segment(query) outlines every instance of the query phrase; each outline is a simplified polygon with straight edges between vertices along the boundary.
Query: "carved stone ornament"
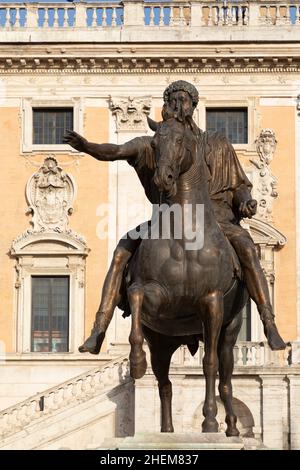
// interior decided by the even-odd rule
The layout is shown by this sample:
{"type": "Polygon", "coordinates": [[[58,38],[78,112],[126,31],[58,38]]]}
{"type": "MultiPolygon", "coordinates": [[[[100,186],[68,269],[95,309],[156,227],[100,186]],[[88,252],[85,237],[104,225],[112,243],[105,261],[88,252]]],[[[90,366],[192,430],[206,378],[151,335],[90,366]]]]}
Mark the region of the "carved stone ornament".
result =
{"type": "Polygon", "coordinates": [[[75,187],[71,176],[67,174],[59,167],[55,158],[51,156],[45,159],[44,163],[38,171],[32,175],[28,181],[26,188],[26,195],[29,205],[28,213],[32,213],[32,223],[34,231],[38,232],[43,231],[53,231],[62,232],[67,230],[68,222],[68,217],[72,212],[72,208],[75,192],[75,187]]]}
{"type": "Polygon", "coordinates": [[[116,123],[117,131],[144,131],[148,128],[146,119],[146,115],[150,114],[151,101],[151,97],[135,98],[130,97],[126,98],[120,97],[122,98],[110,98],[110,104],[111,110],[116,119],[116,123]]]}
{"type": "Polygon", "coordinates": [[[274,199],[278,197],[277,186],[277,179],[271,172],[269,165],[273,158],[277,142],[274,131],[270,129],[263,129],[256,141],[256,147],[259,158],[259,160],[253,159],[249,159],[255,168],[253,178],[253,196],[258,202],[257,216],[263,220],[271,222],[272,220],[273,203],[274,199]]]}

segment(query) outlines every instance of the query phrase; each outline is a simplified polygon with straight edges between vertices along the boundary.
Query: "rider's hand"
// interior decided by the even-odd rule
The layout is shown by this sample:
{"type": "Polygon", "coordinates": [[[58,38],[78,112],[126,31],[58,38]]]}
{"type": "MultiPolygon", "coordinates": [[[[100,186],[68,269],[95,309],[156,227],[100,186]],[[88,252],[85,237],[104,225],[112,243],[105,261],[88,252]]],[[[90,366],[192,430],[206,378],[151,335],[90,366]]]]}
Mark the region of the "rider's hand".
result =
{"type": "Polygon", "coordinates": [[[86,148],[87,140],[74,131],[71,131],[67,130],[62,142],[70,145],[74,148],[80,152],[84,152],[86,148]]]}
{"type": "Polygon", "coordinates": [[[239,212],[241,217],[246,218],[252,218],[252,216],[256,214],[257,208],[257,201],[253,199],[250,199],[250,200],[242,202],[239,207],[239,212]]]}

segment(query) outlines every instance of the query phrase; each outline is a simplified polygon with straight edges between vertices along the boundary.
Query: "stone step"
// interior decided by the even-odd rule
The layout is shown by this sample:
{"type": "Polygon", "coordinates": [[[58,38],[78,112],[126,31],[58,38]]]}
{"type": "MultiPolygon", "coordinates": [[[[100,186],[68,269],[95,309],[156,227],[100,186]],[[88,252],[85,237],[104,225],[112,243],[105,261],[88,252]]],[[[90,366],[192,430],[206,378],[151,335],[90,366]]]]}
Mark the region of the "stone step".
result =
{"type": "Polygon", "coordinates": [[[200,434],[190,433],[183,434],[175,433],[136,433],[134,436],[122,438],[105,439],[101,446],[101,450],[162,450],[243,450],[255,450],[265,448],[259,440],[255,439],[249,439],[237,437],[228,437],[223,433],[198,433],[200,434]]]}

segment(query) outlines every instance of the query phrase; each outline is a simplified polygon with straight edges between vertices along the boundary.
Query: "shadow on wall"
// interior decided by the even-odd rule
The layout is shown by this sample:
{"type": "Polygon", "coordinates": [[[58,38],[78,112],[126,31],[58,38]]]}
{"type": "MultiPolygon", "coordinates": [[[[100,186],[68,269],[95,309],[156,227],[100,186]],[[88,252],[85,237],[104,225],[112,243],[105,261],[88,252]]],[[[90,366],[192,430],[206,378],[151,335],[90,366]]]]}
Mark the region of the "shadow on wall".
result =
{"type": "MultiPolygon", "coordinates": [[[[237,417],[237,427],[240,432],[241,437],[254,438],[253,429],[255,425],[253,416],[250,410],[246,404],[237,398],[233,398],[233,408],[235,413],[237,417]]],[[[225,417],[226,415],[223,403],[219,397],[217,397],[218,412],[216,417],[219,424],[219,432],[225,432],[226,428],[225,417]]],[[[199,428],[199,422],[202,422],[203,418],[202,410],[204,402],[202,402],[197,408],[194,414],[192,425],[195,430],[199,428]]]]}

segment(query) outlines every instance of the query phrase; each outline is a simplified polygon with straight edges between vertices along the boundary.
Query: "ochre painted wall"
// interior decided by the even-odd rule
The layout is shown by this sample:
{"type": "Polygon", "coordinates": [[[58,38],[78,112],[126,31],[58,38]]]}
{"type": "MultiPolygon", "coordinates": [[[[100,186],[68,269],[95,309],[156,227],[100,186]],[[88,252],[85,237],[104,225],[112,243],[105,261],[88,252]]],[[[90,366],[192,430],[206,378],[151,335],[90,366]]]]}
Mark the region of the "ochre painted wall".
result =
{"type": "Polygon", "coordinates": [[[297,334],[296,321],[296,244],[295,231],[296,229],[295,212],[295,112],[294,107],[287,107],[273,106],[271,107],[261,107],[262,123],[262,127],[266,128],[270,127],[274,130],[278,143],[271,166],[272,173],[278,178],[278,197],[274,202],[273,207],[274,219],[273,226],[284,234],[287,238],[287,244],[275,254],[275,269],[276,273],[275,286],[275,310],[278,326],[283,337],[286,341],[296,339],[297,334]]]}
{"type": "MultiPolygon", "coordinates": [[[[73,215],[70,218],[70,225],[74,230],[83,235],[86,239],[88,246],[91,250],[87,258],[86,293],[86,300],[85,333],[88,334],[93,323],[95,313],[99,305],[101,291],[104,278],[107,268],[107,254],[108,250],[107,239],[101,240],[97,237],[96,230],[99,219],[96,214],[97,207],[102,203],[107,203],[108,199],[108,163],[98,161],[89,155],[85,155],[80,161],[79,167],[74,169],[74,166],[70,171],[76,180],[78,193],[75,203],[73,215]]],[[[109,111],[105,108],[100,108],[92,107],[85,110],[86,117],[85,121],[84,136],[90,141],[98,143],[108,142],[108,135],[109,111]]]]}
{"type": "MultiPolygon", "coordinates": [[[[14,304],[14,269],[15,261],[9,255],[12,240],[30,227],[29,223],[31,216],[25,214],[27,207],[25,192],[26,184],[29,178],[39,168],[30,164],[20,153],[21,131],[19,119],[19,108],[0,108],[0,138],[1,144],[0,177],[1,216],[2,226],[0,241],[0,290],[1,294],[0,315],[0,340],[5,342],[6,352],[14,351],[15,327],[14,319],[16,306],[14,304]]],[[[107,268],[107,240],[99,240],[96,234],[96,227],[99,219],[96,215],[96,209],[102,202],[107,202],[108,192],[108,164],[97,161],[91,157],[86,155],[81,158],[78,165],[64,166],[70,161],[70,157],[56,152],[55,157],[63,166],[64,171],[73,175],[77,188],[77,195],[74,205],[74,211],[69,220],[69,227],[85,237],[88,245],[91,250],[87,258],[86,299],[85,325],[88,332],[93,322],[93,318],[98,306],[103,279],[107,268]]],[[[90,140],[97,142],[105,142],[108,138],[108,126],[109,118],[107,109],[97,108],[87,108],[84,135],[90,140]]],[[[42,165],[44,159],[50,152],[37,154],[31,159],[42,165]]]]}
{"type": "Polygon", "coordinates": [[[0,260],[0,291],[1,295],[0,312],[0,340],[5,342],[6,351],[9,352],[13,350],[15,333],[14,334],[15,324],[14,320],[15,312],[13,303],[14,293],[14,270],[15,260],[10,257],[9,253],[11,245],[13,239],[19,235],[25,230],[31,226],[29,224],[30,216],[25,214],[27,207],[25,196],[25,189],[27,181],[30,175],[37,170],[27,163],[24,157],[20,156],[21,129],[19,118],[20,108],[0,108],[0,118],[1,122],[0,131],[1,152],[0,165],[0,189],[1,211],[0,260]]]}

